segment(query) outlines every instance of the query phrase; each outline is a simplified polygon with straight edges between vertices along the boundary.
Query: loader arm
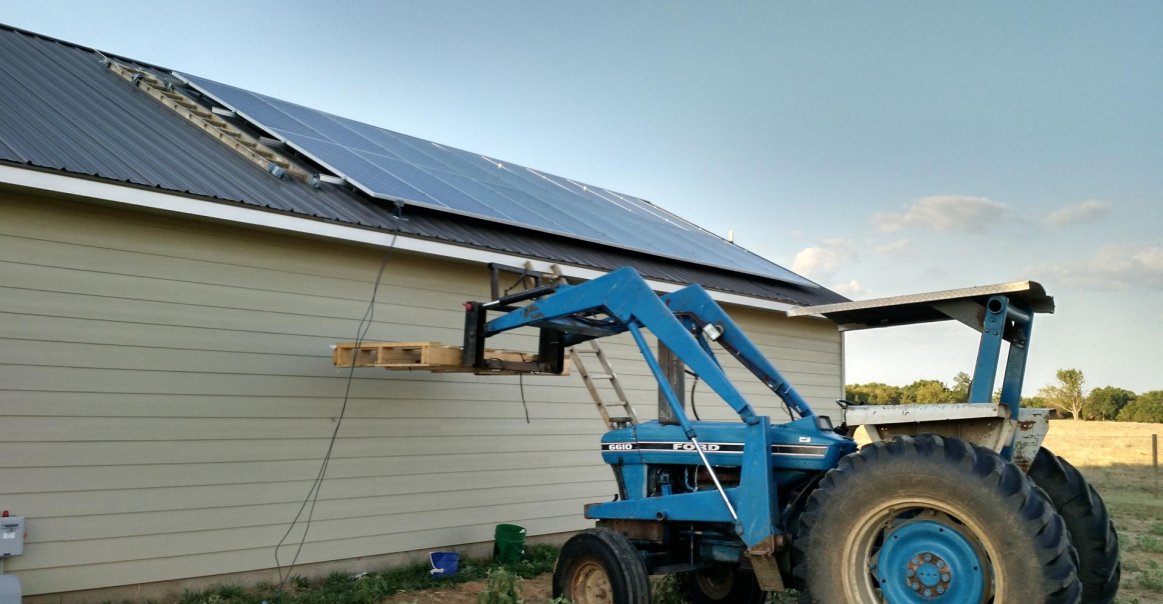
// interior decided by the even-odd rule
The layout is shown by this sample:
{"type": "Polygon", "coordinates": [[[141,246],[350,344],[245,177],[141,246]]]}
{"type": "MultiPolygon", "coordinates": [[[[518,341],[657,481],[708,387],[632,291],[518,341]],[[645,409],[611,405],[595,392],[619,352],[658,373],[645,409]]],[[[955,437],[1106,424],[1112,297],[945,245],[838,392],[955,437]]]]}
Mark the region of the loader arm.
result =
{"type": "Polygon", "coordinates": [[[540,297],[526,307],[507,307],[513,298],[484,303],[469,303],[469,312],[483,313],[495,308],[507,313],[490,321],[484,321],[482,316],[471,316],[468,322],[480,324],[475,334],[466,333],[466,350],[483,348],[483,339],[521,327],[536,327],[545,332],[558,332],[557,340],[561,346],[568,347],[596,337],[604,337],[630,331],[660,385],[669,405],[684,430],[691,430],[690,422],[641,334],[643,328],[648,329],[728,404],[746,424],[757,422],[755,411],[730,380],[714,356],[708,340],[717,342],[802,418],[815,416],[810,406],[710,295],[700,285],[691,285],[661,297],[655,294],[633,268],[623,268],[583,284],[548,287],[535,293],[540,297]],[[467,342],[470,337],[480,341],[467,342]]]}
{"type": "MultiPolygon", "coordinates": [[[[723,309],[700,285],[695,284],[666,295],[661,298],[670,311],[681,319],[691,333],[697,333],[701,343],[706,344],[705,338],[713,334],[715,341],[733,356],[802,418],[815,415],[810,406],[776,368],[760,351],[723,309]]],[[[708,352],[710,346],[704,346],[708,352]]]]}
{"type": "MultiPolygon", "coordinates": [[[[648,329],[727,403],[746,424],[755,424],[758,418],[751,406],[731,381],[710,352],[676,315],[674,310],[650,288],[633,268],[624,268],[579,285],[560,285],[548,295],[485,323],[479,337],[483,339],[521,327],[531,327],[560,332],[563,345],[629,331],[657,379],[677,419],[689,438],[697,437],[685,412],[667,381],[642,333],[643,328],[648,329]]],[[[749,368],[765,362],[754,346],[705,292],[692,286],[682,290],[688,294],[674,301],[689,315],[711,314],[711,321],[699,316],[703,323],[722,325],[731,332],[730,341],[741,351],[737,356],[755,356],[747,361],[749,368]],[[699,305],[690,304],[700,296],[706,299],[699,305]]],[[[489,306],[480,305],[486,312],[489,306]]]]}

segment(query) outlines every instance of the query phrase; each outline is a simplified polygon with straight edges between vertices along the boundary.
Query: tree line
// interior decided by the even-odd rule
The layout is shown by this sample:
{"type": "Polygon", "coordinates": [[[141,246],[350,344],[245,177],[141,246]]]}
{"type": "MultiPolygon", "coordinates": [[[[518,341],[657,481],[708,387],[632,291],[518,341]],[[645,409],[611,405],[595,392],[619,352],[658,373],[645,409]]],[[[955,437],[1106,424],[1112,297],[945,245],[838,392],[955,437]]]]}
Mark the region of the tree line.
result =
{"type": "MultiPolygon", "coordinates": [[[[1138,394],[1126,389],[1109,385],[1091,389],[1087,388],[1083,371],[1076,369],[1061,369],[1056,372],[1055,380],[1039,389],[1036,395],[1021,398],[1021,406],[1056,409],[1061,417],[1070,417],[1077,420],[1149,422],[1163,423],[1163,389],[1138,394]]],[[[972,381],[968,373],[959,372],[948,385],[943,381],[932,379],[921,379],[904,386],[895,386],[877,382],[848,385],[845,390],[846,401],[857,404],[881,405],[915,403],[952,403],[967,402],[972,381]]],[[[1000,391],[996,391],[993,396],[995,401],[999,399],[1000,391]]]]}

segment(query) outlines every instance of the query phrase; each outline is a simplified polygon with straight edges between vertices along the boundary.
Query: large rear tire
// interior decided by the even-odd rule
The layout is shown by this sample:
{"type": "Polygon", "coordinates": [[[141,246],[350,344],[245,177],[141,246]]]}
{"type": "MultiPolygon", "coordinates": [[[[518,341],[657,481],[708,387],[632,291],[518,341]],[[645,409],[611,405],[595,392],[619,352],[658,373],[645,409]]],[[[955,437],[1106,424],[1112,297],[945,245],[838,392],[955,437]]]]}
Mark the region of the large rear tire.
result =
{"type": "Polygon", "coordinates": [[[760,604],[768,598],[766,592],[762,591],[753,572],[739,569],[736,565],[718,564],[705,569],[681,573],[678,579],[685,588],[689,604],[760,604]]]}
{"type": "Polygon", "coordinates": [[[797,561],[794,572],[802,582],[802,601],[824,604],[936,603],[945,604],[1073,604],[1079,602],[1081,588],[1075,570],[1074,556],[1063,521],[1022,471],[993,452],[954,438],[923,435],[875,443],[844,459],[824,477],[805,505],[796,541],[797,561]]]}
{"type": "Polygon", "coordinates": [[[650,604],[650,584],[644,563],[635,548],[624,536],[607,529],[598,528],[584,531],[570,538],[563,547],[556,564],[553,576],[553,596],[567,598],[576,604],[650,604]]]}
{"type": "Polygon", "coordinates": [[[1047,495],[1055,509],[1062,517],[1078,555],[1078,573],[1083,589],[1082,601],[1088,604],[1111,604],[1118,591],[1121,574],[1118,536],[1104,502],[1097,492],[1073,465],[1042,447],[1030,467],[1028,474],[1047,495]]]}

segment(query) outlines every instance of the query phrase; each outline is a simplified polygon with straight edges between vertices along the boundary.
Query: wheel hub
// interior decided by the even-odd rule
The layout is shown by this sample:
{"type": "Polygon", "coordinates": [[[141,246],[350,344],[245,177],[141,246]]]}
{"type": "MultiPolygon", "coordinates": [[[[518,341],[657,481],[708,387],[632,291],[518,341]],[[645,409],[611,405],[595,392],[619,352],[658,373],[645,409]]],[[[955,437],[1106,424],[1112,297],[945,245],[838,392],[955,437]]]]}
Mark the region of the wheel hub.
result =
{"type": "Polygon", "coordinates": [[[909,588],[924,598],[929,599],[942,596],[948,591],[953,578],[952,568],[936,553],[925,551],[914,555],[906,565],[905,577],[909,588]]]}
{"type": "Polygon", "coordinates": [[[714,600],[725,600],[730,595],[734,582],[734,568],[722,565],[694,572],[694,579],[701,593],[714,600]]]}
{"type": "Polygon", "coordinates": [[[586,559],[575,569],[569,581],[570,587],[569,591],[574,601],[580,604],[612,604],[614,599],[609,577],[600,563],[586,559]]]}
{"type": "Polygon", "coordinates": [[[906,520],[899,520],[884,530],[883,541],[870,566],[870,572],[877,581],[886,601],[896,603],[928,603],[955,604],[984,602],[993,591],[989,562],[978,541],[965,531],[962,525],[943,513],[925,512],[906,520]]]}

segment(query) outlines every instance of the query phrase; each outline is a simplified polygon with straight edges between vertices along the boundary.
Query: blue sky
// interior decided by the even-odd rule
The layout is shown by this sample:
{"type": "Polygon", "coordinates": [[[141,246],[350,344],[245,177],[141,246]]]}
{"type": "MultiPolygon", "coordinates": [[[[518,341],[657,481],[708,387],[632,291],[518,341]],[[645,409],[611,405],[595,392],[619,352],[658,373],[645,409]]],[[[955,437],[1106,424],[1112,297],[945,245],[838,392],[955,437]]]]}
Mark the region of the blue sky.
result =
{"type": "MultiPolygon", "coordinates": [[[[1037,322],[1026,391],[1031,393],[1065,366],[1084,370],[1090,386],[1116,385],[1139,391],[1163,388],[1163,134],[1163,3],[990,2],[792,3],[760,2],[221,2],[41,2],[0,0],[0,22],[225,82],[359,120],[644,197],[721,235],[733,229],[737,243],[858,299],[1026,279],[1040,280],[1057,299],[1058,312],[1037,322]]],[[[976,340],[972,331],[950,324],[855,333],[847,337],[847,380],[904,383],[926,376],[945,380],[971,367],[976,340]]]]}

